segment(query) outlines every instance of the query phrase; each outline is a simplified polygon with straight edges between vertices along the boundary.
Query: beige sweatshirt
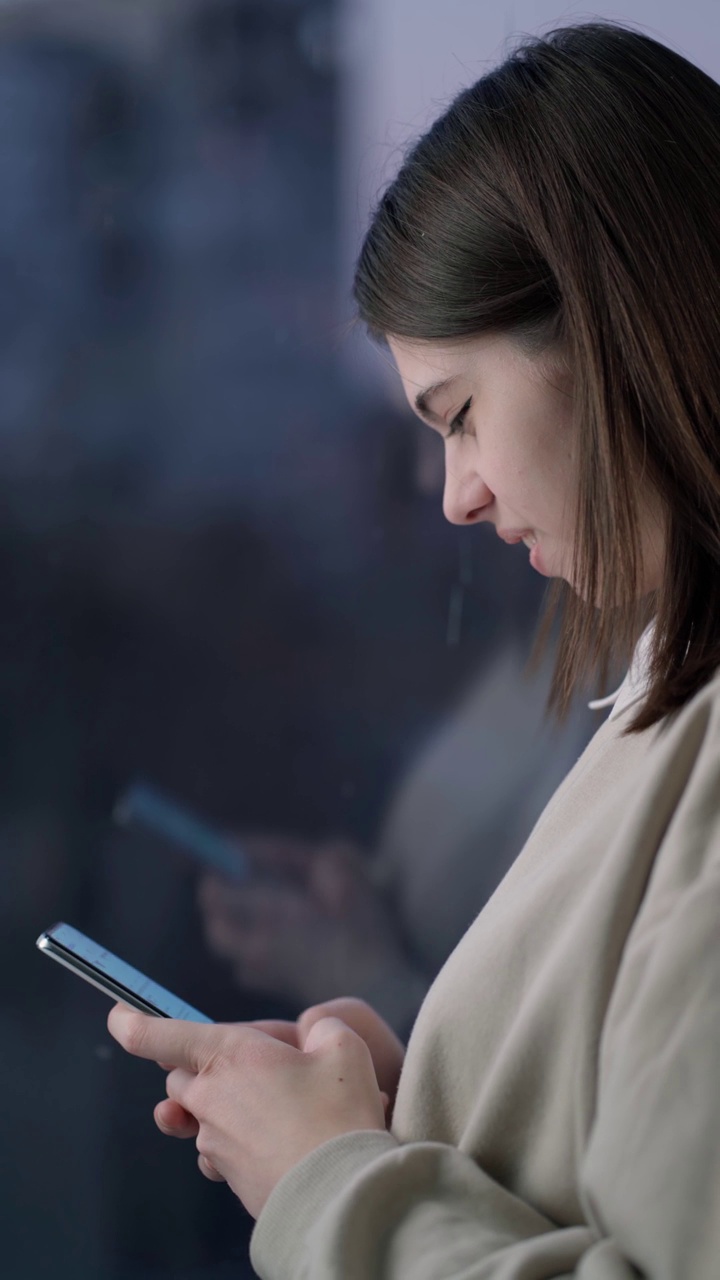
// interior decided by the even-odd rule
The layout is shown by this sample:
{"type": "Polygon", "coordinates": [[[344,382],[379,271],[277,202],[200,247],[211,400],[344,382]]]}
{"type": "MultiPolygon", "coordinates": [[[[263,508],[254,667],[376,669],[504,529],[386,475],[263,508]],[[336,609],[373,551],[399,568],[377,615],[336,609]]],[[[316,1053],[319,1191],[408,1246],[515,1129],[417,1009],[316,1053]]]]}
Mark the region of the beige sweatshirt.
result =
{"type": "Polygon", "coordinates": [[[717,1280],[720,1276],[720,675],[676,715],[640,735],[622,736],[642,694],[630,686],[549,803],[518,859],[446,964],[426,998],[410,1040],[390,1133],[358,1132],[329,1141],[296,1166],[276,1187],[256,1224],[250,1256],[261,1280],[547,1280],[572,1276],[582,1280],[717,1280]]]}

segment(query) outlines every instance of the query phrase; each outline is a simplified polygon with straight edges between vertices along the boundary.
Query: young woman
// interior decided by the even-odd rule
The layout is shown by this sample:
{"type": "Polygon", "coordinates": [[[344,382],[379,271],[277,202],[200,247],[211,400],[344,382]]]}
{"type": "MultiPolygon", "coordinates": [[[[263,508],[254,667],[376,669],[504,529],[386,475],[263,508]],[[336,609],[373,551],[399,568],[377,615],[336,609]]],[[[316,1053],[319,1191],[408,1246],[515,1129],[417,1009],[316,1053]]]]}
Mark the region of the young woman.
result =
{"type": "Polygon", "coordinates": [[[613,709],[542,815],[519,858],[441,972],[421,1009],[406,1053],[367,1006],[342,1002],[308,1011],[296,1026],[201,1026],[147,1019],[118,1007],[110,1015],[111,1032],[128,1050],[171,1067],[155,1119],[165,1132],[196,1138],[203,1172],[226,1180],[257,1220],[252,1263],[266,1280],[543,1280],[570,1275],[587,1280],[707,1280],[720,1274],[720,176],[720,88],[681,57],[640,34],[612,25],[588,23],[528,43],[461,96],[412,151],[375,214],[358,266],[356,291],[362,317],[374,334],[387,340],[413,408],[446,441],[446,516],[461,525],[488,520],[508,542],[525,542],[536,570],[557,579],[564,613],[554,700],[562,708],[581,677],[637,644],[630,672],[613,709]]]}

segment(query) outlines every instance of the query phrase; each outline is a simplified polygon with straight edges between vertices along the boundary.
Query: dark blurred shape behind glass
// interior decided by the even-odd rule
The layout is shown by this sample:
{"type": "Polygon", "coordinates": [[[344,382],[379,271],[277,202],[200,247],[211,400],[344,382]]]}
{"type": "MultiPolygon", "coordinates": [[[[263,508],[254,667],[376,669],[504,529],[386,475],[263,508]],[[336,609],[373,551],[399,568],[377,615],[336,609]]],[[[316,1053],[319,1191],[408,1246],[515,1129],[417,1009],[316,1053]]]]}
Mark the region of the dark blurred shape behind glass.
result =
{"type": "MultiPolygon", "coordinates": [[[[248,1275],[248,1220],[229,1192],[200,1178],[191,1149],[162,1139],[151,1120],[163,1079],[154,1068],[119,1056],[105,1032],[106,1000],[33,952],[35,935],[64,918],[218,1019],[296,1014],[292,993],[242,989],[205,944],[192,863],[110,822],[114,800],[134,777],[146,777],[225,830],[281,831],[316,842],[340,835],[367,849],[384,842],[396,873],[408,863],[388,814],[394,790],[448,707],[511,635],[527,635],[542,590],[523,561],[475,536],[465,544],[442,521],[437,496],[418,489],[416,427],[389,407],[384,419],[344,383],[335,361],[336,113],[337,74],[331,0],[54,1],[3,6],[0,17],[0,675],[2,685],[0,823],[3,888],[0,898],[0,1084],[6,1125],[0,1167],[0,1272],[6,1280],[137,1280],[248,1275]]],[[[426,978],[465,921],[452,918],[428,956],[426,978]]],[[[403,870],[413,928],[412,871],[403,870]]]]}

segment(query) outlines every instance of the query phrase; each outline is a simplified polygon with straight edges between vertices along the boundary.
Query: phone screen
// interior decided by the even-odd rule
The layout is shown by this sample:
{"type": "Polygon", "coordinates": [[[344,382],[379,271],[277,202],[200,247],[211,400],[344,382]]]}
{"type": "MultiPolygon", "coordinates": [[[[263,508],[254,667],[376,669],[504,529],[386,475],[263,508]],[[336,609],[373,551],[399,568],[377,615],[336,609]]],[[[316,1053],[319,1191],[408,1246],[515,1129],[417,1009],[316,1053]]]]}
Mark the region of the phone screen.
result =
{"type": "Polygon", "coordinates": [[[200,1022],[211,1022],[212,1020],[68,924],[60,923],[39,936],[36,944],[44,953],[75,972],[108,995],[143,1011],[160,1016],[200,1022]]]}

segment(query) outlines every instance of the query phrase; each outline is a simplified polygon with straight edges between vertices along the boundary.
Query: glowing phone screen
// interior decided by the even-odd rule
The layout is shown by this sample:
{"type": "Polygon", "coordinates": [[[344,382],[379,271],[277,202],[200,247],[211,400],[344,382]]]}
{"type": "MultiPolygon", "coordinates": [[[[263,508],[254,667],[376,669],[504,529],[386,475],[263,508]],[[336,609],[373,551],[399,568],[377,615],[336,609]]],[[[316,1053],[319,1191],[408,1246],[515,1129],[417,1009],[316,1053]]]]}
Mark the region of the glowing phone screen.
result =
{"type": "Polygon", "coordinates": [[[120,988],[134,995],[150,1006],[162,1016],[199,1022],[213,1022],[208,1017],[179,998],[71,926],[61,922],[39,937],[37,945],[49,955],[110,994],[102,984],[102,977],[106,977],[120,988]],[[97,979],[93,979],[92,973],[83,972],[72,965],[72,957],[76,957],[85,966],[96,973],[97,979]],[[57,944],[59,951],[52,950],[52,943],[57,944]]]}

